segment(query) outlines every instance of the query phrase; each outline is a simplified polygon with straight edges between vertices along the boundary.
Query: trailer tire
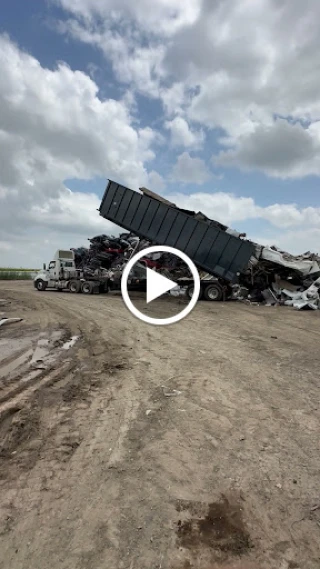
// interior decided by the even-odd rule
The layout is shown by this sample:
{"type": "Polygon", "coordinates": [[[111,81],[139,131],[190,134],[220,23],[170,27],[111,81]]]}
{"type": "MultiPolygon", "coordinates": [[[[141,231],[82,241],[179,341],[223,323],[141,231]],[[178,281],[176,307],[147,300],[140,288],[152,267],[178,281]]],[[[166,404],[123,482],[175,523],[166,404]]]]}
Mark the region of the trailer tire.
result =
{"type": "Polygon", "coordinates": [[[80,292],[81,286],[80,282],[75,280],[71,280],[69,284],[69,291],[72,293],[78,293],[80,292]]]}
{"type": "Polygon", "coordinates": [[[47,282],[41,279],[40,279],[35,282],[35,287],[38,291],[42,291],[46,290],[47,286],[47,282]]]}
{"type": "Polygon", "coordinates": [[[110,292],[109,291],[109,285],[104,283],[101,283],[99,286],[99,293],[101,294],[110,292]]]}
{"type": "MultiPolygon", "coordinates": [[[[187,288],[186,293],[187,297],[190,299],[192,298],[194,289],[194,285],[190,284],[187,288]]],[[[198,300],[201,300],[203,293],[201,286],[200,287],[200,291],[199,293],[198,300]]]]}
{"type": "Polygon", "coordinates": [[[205,300],[210,301],[221,301],[223,297],[223,290],[221,286],[217,283],[213,283],[205,287],[203,295],[205,300]]]}
{"type": "Polygon", "coordinates": [[[94,286],[92,282],[88,281],[84,281],[81,286],[81,292],[84,294],[92,294],[94,289],[94,286]]]}

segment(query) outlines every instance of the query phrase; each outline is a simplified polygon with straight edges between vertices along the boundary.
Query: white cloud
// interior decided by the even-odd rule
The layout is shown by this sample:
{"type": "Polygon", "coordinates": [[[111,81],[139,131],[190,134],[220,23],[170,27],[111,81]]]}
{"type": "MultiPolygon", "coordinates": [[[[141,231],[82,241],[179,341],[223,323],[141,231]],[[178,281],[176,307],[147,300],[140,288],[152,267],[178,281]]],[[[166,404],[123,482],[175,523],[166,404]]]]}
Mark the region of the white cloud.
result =
{"type": "Polygon", "coordinates": [[[182,208],[193,211],[201,211],[210,217],[226,225],[231,225],[240,221],[249,220],[258,217],[259,209],[252,198],[238,197],[232,194],[221,192],[208,193],[202,192],[198,192],[188,195],[178,193],[170,194],[170,200],[182,208]]]}
{"type": "Polygon", "coordinates": [[[316,227],[309,228],[305,227],[306,228],[293,231],[282,232],[275,240],[279,247],[283,248],[283,250],[288,251],[300,254],[309,251],[316,252],[320,254],[320,229],[316,227]]]}
{"type": "MultiPolygon", "coordinates": [[[[259,124],[253,131],[239,137],[235,142],[235,147],[221,152],[213,158],[213,162],[220,166],[235,166],[247,170],[260,170],[271,176],[281,178],[298,178],[310,174],[318,174],[320,170],[320,135],[319,122],[305,128],[299,123],[291,125],[285,120],[278,119],[274,124],[266,125],[259,124]]],[[[232,140],[228,140],[226,144],[233,146],[232,140]]]]}
{"type": "MultiPolygon", "coordinates": [[[[98,46],[111,62],[119,80],[126,82],[136,89],[161,99],[169,118],[182,113],[186,122],[195,121],[207,127],[222,129],[233,148],[223,156],[225,166],[234,165],[261,170],[269,175],[283,178],[320,174],[320,164],[315,155],[318,149],[318,126],[316,122],[320,117],[319,82],[318,78],[320,39],[319,29],[320,5],[317,0],[310,0],[307,5],[299,0],[284,0],[280,3],[272,0],[214,2],[210,0],[154,0],[150,11],[148,0],[105,0],[56,0],[65,8],[71,17],[66,27],[74,36],[98,46]],[[312,125],[303,133],[299,133],[291,122],[282,127],[283,142],[291,143],[287,153],[283,147],[276,156],[272,142],[279,133],[279,125],[272,120],[275,115],[309,121],[312,125]],[[307,147],[312,149],[313,157],[307,156],[301,147],[303,136],[307,147]],[[267,153],[261,150],[267,146],[267,153]]],[[[180,141],[187,138],[180,131],[180,141]]]]}
{"type": "Polygon", "coordinates": [[[156,192],[160,192],[160,191],[164,190],[166,184],[162,176],[157,172],[152,170],[148,175],[148,187],[156,192]]]}
{"type": "MultiPolygon", "coordinates": [[[[155,157],[151,147],[158,137],[150,128],[136,129],[125,101],[101,100],[98,96],[98,87],[85,73],[71,70],[66,64],[60,63],[54,71],[42,67],[37,60],[21,50],[5,36],[0,36],[0,64],[1,68],[0,101],[1,108],[0,125],[0,242],[13,244],[12,255],[18,251],[27,265],[32,261],[26,255],[35,255],[35,249],[29,247],[23,236],[25,231],[35,235],[35,244],[39,238],[36,232],[41,229],[42,237],[46,237],[46,231],[74,234],[72,247],[77,239],[107,228],[109,223],[100,218],[96,210],[100,202],[96,195],[70,192],[64,185],[63,180],[70,178],[82,178],[89,179],[95,176],[114,178],[134,188],[147,184],[148,175],[144,164],[155,157]],[[17,250],[14,243],[19,236],[20,242],[17,250]]],[[[4,247],[1,246],[0,265],[4,262],[4,247]]]]}
{"type": "Polygon", "coordinates": [[[145,175],[144,162],[155,157],[150,148],[154,135],[150,128],[135,130],[132,126],[129,111],[123,102],[110,99],[102,101],[98,97],[98,87],[87,75],[79,71],[73,71],[65,64],[60,64],[55,71],[42,68],[38,61],[27,54],[22,52],[5,37],[0,36],[0,61],[2,73],[0,92],[1,111],[0,122],[0,131],[7,149],[4,161],[5,176],[16,174],[15,183],[22,173],[17,174],[16,157],[12,151],[17,144],[18,157],[24,168],[23,177],[32,179],[33,172],[44,175],[49,169],[58,168],[59,177],[78,177],[89,178],[96,174],[103,175],[107,173],[136,181],[145,175]],[[48,152],[51,157],[48,164],[48,152]]]}
{"type": "Polygon", "coordinates": [[[300,208],[295,204],[274,204],[270,206],[262,207],[257,204],[253,198],[249,197],[240,197],[230,193],[216,191],[212,193],[199,192],[188,195],[180,193],[170,194],[170,200],[183,208],[196,211],[201,210],[211,217],[223,223],[231,225],[240,221],[260,218],[269,221],[274,227],[281,228],[288,228],[320,225],[320,208],[312,207],[300,208]]]}
{"type": "Polygon", "coordinates": [[[25,212],[27,224],[24,231],[23,218],[19,211],[20,228],[14,225],[14,221],[11,217],[12,228],[6,228],[3,232],[10,241],[5,242],[3,248],[0,241],[0,266],[9,266],[39,268],[43,262],[48,262],[58,248],[66,248],[84,246],[89,247],[88,238],[101,233],[118,234],[118,228],[100,216],[97,211],[100,204],[100,200],[97,195],[71,191],[63,187],[58,197],[52,198],[30,205],[30,209],[25,212]]]}
{"type": "Polygon", "coordinates": [[[40,205],[35,204],[30,208],[29,219],[36,227],[45,230],[57,231],[66,230],[69,234],[74,233],[76,239],[79,234],[83,233],[83,227],[88,233],[88,237],[94,233],[104,233],[107,227],[111,228],[112,224],[97,214],[97,210],[100,205],[100,200],[96,194],[91,194],[79,192],[73,192],[65,187],[60,193],[58,198],[50,198],[44,203],[40,205]]]}
{"type": "Polygon", "coordinates": [[[192,130],[189,126],[188,122],[184,118],[177,116],[171,121],[165,121],[165,128],[171,132],[171,141],[173,146],[176,147],[197,148],[201,147],[205,139],[205,135],[203,130],[192,130]]]}
{"type": "Polygon", "coordinates": [[[202,159],[198,158],[192,158],[188,152],[184,152],[178,157],[177,161],[172,170],[172,179],[180,182],[188,184],[190,183],[200,185],[208,180],[212,177],[212,173],[208,169],[205,163],[202,159]]]}
{"type": "Polygon", "coordinates": [[[186,94],[186,87],[183,82],[176,82],[168,87],[163,87],[159,89],[160,96],[165,112],[169,117],[176,113],[181,112],[184,105],[186,94]]]}
{"type": "Polygon", "coordinates": [[[108,21],[119,24],[125,20],[127,24],[131,20],[142,29],[147,32],[162,33],[169,36],[175,33],[181,28],[192,24],[198,18],[201,3],[197,0],[155,0],[150,10],[150,0],[137,0],[133,2],[130,0],[98,0],[56,0],[56,3],[60,5],[71,13],[85,18],[91,25],[94,21],[94,17],[98,17],[104,21],[108,21]]]}
{"type": "Polygon", "coordinates": [[[139,90],[155,97],[159,97],[159,84],[162,73],[161,63],[164,56],[165,48],[158,43],[146,47],[137,43],[137,33],[126,26],[124,30],[117,30],[109,29],[108,24],[113,26],[113,20],[105,19],[105,28],[91,23],[70,19],[59,23],[58,28],[59,31],[85,43],[95,46],[102,50],[105,56],[111,63],[115,77],[121,82],[133,85],[139,90]]]}

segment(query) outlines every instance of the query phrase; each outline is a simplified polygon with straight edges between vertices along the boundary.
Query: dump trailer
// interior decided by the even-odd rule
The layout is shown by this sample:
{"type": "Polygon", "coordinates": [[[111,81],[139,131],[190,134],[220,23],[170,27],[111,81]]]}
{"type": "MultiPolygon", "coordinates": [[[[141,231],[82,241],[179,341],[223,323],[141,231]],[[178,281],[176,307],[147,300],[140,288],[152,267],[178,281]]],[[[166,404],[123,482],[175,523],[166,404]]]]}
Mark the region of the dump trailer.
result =
{"type": "Polygon", "coordinates": [[[203,287],[219,285],[223,290],[223,285],[227,286],[238,281],[239,274],[247,269],[249,261],[255,250],[254,244],[250,241],[241,239],[226,232],[217,221],[197,219],[185,210],[181,210],[166,200],[158,199],[155,194],[134,191],[114,181],[109,180],[99,208],[100,215],[121,227],[156,245],[164,245],[174,247],[188,255],[198,268],[213,277],[210,281],[211,285],[202,282],[202,293],[206,292],[203,287]]]}

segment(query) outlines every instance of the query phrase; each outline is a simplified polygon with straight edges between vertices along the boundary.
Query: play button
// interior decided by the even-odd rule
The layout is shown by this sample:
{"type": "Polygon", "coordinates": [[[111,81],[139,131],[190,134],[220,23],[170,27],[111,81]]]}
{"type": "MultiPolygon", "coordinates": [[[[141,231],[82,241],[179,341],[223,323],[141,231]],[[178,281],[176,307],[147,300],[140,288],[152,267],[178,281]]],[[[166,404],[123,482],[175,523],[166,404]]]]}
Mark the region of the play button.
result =
{"type": "Polygon", "coordinates": [[[146,300],[147,304],[171,290],[177,286],[177,283],[148,268],[147,269],[147,293],[146,300]]]}
{"type": "MultiPolygon", "coordinates": [[[[156,325],[166,325],[175,323],[179,321],[189,314],[196,304],[198,300],[200,291],[200,281],[198,271],[194,264],[188,256],[182,252],[174,248],[166,246],[153,246],[142,250],[132,257],[128,262],[123,272],[121,282],[121,289],[123,300],[132,314],[141,320],[149,324],[156,325]],[[135,264],[143,258],[154,253],[169,253],[181,259],[188,267],[192,275],[193,293],[192,297],[187,305],[175,315],[164,318],[152,317],[137,308],[131,300],[128,291],[128,279],[135,264]]],[[[153,270],[146,268],[147,287],[146,296],[146,306],[161,297],[166,293],[178,286],[178,283],[164,276],[153,270]]]]}

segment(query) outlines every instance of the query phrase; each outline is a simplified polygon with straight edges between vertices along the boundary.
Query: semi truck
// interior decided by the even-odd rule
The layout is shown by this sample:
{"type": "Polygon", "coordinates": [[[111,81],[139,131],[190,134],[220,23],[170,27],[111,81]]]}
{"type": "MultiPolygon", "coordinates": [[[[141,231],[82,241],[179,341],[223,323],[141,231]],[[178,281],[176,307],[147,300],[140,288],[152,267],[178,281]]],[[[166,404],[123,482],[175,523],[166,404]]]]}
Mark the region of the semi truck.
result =
{"type": "MultiPolygon", "coordinates": [[[[228,297],[232,290],[232,285],[239,282],[239,276],[248,269],[249,263],[255,252],[255,244],[248,240],[242,239],[220,223],[208,218],[203,214],[180,209],[174,204],[145,188],[140,188],[140,192],[128,188],[112,180],[109,180],[99,208],[100,215],[106,219],[146,240],[152,245],[164,245],[173,247],[187,254],[198,268],[200,277],[200,298],[207,300],[221,300],[228,297]]],[[[177,284],[186,287],[187,294],[191,297],[193,292],[193,281],[186,279],[178,279],[177,284]]]]}
{"type": "MultiPolygon", "coordinates": [[[[254,257],[255,249],[254,243],[241,238],[220,223],[207,218],[204,214],[183,210],[145,188],[141,188],[139,193],[113,181],[109,181],[99,208],[100,215],[152,245],[165,245],[173,247],[187,254],[198,268],[200,279],[200,298],[207,300],[223,300],[230,296],[233,284],[239,282],[239,277],[248,271],[250,259],[254,257]]],[[[37,290],[42,291],[48,288],[86,294],[101,293],[121,289],[122,270],[115,271],[104,269],[77,269],[73,250],[58,250],[50,264],[37,274],[34,280],[34,285],[37,290]]],[[[128,286],[129,290],[146,290],[146,270],[142,263],[137,263],[130,275],[128,286]]],[[[185,277],[174,279],[179,286],[185,288],[189,298],[193,293],[193,280],[185,277]]]]}
{"type": "MultiPolygon", "coordinates": [[[[75,263],[75,253],[71,250],[66,250],[58,249],[47,267],[44,263],[43,269],[37,273],[34,279],[34,287],[39,291],[43,291],[47,289],[55,289],[61,291],[67,290],[72,293],[95,294],[107,293],[110,290],[120,290],[121,286],[121,272],[103,269],[99,269],[92,271],[85,269],[77,269],[75,263]]],[[[146,290],[146,272],[144,266],[136,266],[132,272],[128,281],[128,288],[131,290],[146,290]]]]}

